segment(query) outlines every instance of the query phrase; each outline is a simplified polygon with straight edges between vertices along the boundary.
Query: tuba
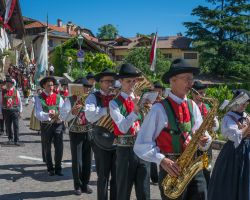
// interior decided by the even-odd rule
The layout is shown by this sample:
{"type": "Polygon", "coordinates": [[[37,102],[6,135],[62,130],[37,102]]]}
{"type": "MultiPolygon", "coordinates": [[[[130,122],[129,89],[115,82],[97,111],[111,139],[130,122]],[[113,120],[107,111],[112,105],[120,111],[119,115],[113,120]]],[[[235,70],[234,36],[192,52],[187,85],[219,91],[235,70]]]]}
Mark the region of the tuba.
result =
{"type": "Polygon", "coordinates": [[[188,145],[183,152],[176,162],[181,170],[179,177],[172,177],[168,173],[161,183],[164,191],[164,193],[167,197],[171,199],[175,199],[179,197],[183,192],[189,183],[196,174],[203,169],[208,167],[208,157],[206,152],[202,155],[195,159],[193,159],[198,149],[198,145],[199,139],[205,131],[211,131],[214,123],[214,118],[216,115],[219,105],[219,103],[217,99],[205,97],[201,97],[202,99],[211,103],[212,108],[197,131],[192,136],[192,138],[188,145]]]}

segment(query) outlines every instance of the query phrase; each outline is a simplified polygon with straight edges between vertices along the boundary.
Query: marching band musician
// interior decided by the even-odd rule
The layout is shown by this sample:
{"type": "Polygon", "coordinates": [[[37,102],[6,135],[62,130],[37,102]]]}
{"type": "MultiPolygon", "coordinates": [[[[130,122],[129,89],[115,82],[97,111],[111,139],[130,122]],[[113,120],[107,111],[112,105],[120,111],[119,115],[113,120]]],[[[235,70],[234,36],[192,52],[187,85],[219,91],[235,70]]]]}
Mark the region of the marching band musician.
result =
{"type": "MultiPolygon", "coordinates": [[[[198,129],[202,122],[202,118],[198,106],[191,100],[187,99],[186,95],[188,94],[193,84],[193,75],[199,72],[199,68],[192,67],[182,59],[175,59],[170,66],[170,70],[163,75],[163,82],[170,83],[171,91],[167,97],[159,103],[154,104],[152,108],[146,117],[143,123],[140,131],[137,137],[134,148],[135,153],[141,158],[147,161],[156,163],[160,165],[159,180],[159,186],[162,199],[166,200],[170,199],[165,196],[163,191],[162,182],[167,173],[173,176],[178,176],[180,172],[180,168],[175,161],[181,154],[190,141],[192,133],[193,133],[198,129]]],[[[195,200],[207,200],[207,191],[206,182],[202,171],[200,171],[191,181],[181,196],[177,200],[186,200],[190,199],[195,200]]],[[[211,138],[206,131],[205,136],[200,137],[199,148],[202,150],[207,150],[211,143],[211,138]]]]}
{"type": "Polygon", "coordinates": [[[15,80],[9,77],[6,77],[6,88],[2,90],[2,94],[0,97],[0,103],[1,101],[0,110],[0,116],[2,119],[4,113],[5,122],[6,128],[6,132],[8,136],[9,142],[7,143],[12,144],[13,142],[13,133],[14,130],[14,144],[18,146],[20,145],[19,142],[19,118],[21,117],[22,109],[22,104],[20,94],[18,90],[14,87],[15,80]],[[13,130],[12,132],[12,123],[13,125],[13,130]]]}
{"type": "Polygon", "coordinates": [[[134,153],[133,149],[134,141],[140,127],[141,121],[140,123],[141,117],[139,113],[139,106],[137,105],[139,102],[139,98],[133,93],[135,84],[136,84],[138,78],[142,74],[131,64],[123,64],[120,69],[118,77],[120,81],[121,85],[121,91],[120,95],[109,103],[110,114],[113,120],[114,129],[114,133],[117,137],[116,162],[116,169],[117,195],[117,199],[122,200],[129,200],[133,184],[135,184],[135,188],[136,196],[138,200],[150,200],[150,182],[149,177],[150,163],[147,162],[141,159],[134,153]]]}
{"type": "MultiPolygon", "coordinates": [[[[109,177],[111,174],[110,185],[110,200],[116,200],[116,167],[115,169],[116,152],[112,145],[112,143],[110,147],[105,144],[105,137],[102,137],[102,134],[111,136],[111,143],[113,138],[113,133],[109,133],[109,131],[103,127],[98,126],[94,126],[92,147],[95,157],[96,169],[98,178],[97,183],[97,200],[108,200],[108,189],[109,177]]],[[[114,87],[116,73],[112,72],[111,70],[106,68],[100,73],[95,76],[95,80],[99,83],[101,89],[90,94],[86,100],[86,116],[89,122],[95,123],[103,117],[109,114],[108,107],[109,103],[114,97],[110,88],[114,87]]]]}
{"type": "Polygon", "coordinates": [[[29,84],[30,86],[29,80],[25,72],[22,76],[22,83],[21,81],[22,85],[21,84],[25,103],[26,107],[28,105],[29,91],[30,93],[29,88],[30,90],[29,84]]]}
{"type": "Polygon", "coordinates": [[[57,94],[53,92],[54,88],[54,84],[56,83],[56,78],[49,76],[42,78],[39,85],[43,88],[43,92],[39,96],[39,97],[35,99],[35,116],[41,123],[41,128],[42,144],[44,144],[45,158],[48,174],[49,176],[53,176],[55,174],[62,177],[62,169],[61,164],[63,153],[63,123],[58,117],[59,112],[63,104],[63,99],[57,94]],[[51,144],[53,140],[55,151],[55,168],[53,165],[51,153],[51,144]]]}
{"type": "MultiPolygon", "coordinates": [[[[74,182],[74,191],[76,195],[81,195],[82,192],[89,194],[93,192],[88,184],[90,179],[91,169],[91,150],[90,137],[89,132],[91,128],[85,116],[84,105],[84,101],[83,96],[78,96],[74,95],[67,98],[62,107],[60,114],[60,118],[69,123],[69,129],[70,143],[72,159],[72,171],[74,182]]],[[[77,79],[74,83],[83,85],[83,92],[87,95],[92,85],[90,85],[85,77],[77,79]]]]}
{"type": "Polygon", "coordinates": [[[60,82],[62,89],[61,91],[60,89],[60,94],[64,101],[65,101],[69,94],[68,87],[68,81],[66,79],[62,79],[60,82]]]}
{"type": "MultiPolygon", "coordinates": [[[[193,85],[193,88],[200,94],[196,94],[196,93],[192,91],[192,99],[197,105],[198,106],[201,113],[203,119],[206,117],[210,110],[210,108],[208,104],[203,102],[201,98],[200,99],[200,95],[204,97],[205,95],[205,89],[208,87],[199,81],[195,81],[193,85]]],[[[209,157],[209,164],[208,168],[203,169],[203,171],[206,181],[207,185],[207,189],[208,187],[210,179],[211,172],[212,166],[211,168],[212,154],[212,149],[211,145],[207,152],[209,157]]],[[[217,117],[214,120],[214,124],[213,131],[217,131],[219,128],[219,123],[217,117]]],[[[198,155],[202,154],[202,152],[198,150],[198,155]]]]}
{"type": "Polygon", "coordinates": [[[219,200],[223,199],[232,200],[250,200],[250,172],[249,174],[250,168],[250,122],[249,115],[245,111],[250,101],[250,92],[243,89],[239,89],[234,91],[234,97],[228,106],[228,112],[224,116],[222,120],[221,129],[221,133],[228,139],[220,152],[215,163],[210,181],[208,192],[208,200],[219,200]]]}

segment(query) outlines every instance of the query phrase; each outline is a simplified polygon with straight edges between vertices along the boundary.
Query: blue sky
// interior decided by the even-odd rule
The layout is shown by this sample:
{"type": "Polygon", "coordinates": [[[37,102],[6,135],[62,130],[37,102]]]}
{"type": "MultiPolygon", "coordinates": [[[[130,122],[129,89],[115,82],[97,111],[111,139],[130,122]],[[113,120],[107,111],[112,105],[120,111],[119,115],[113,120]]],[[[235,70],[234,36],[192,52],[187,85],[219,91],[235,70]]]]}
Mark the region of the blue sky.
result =
{"type": "Polygon", "coordinates": [[[186,21],[196,21],[195,17],[191,16],[191,10],[199,5],[208,5],[205,0],[125,0],[51,0],[19,0],[21,4],[22,14],[25,16],[46,22],[46,14],[48,13],[50,24],[55,24],[58,18],[62,19],[64,24],[69,21],[92,30],[95,35],[100,27],[108,23],[115,25],[119,31],[119,35],[126,37],[133,37],[138,33],[149,34],[158,30],[159,36],[166,36],[175,35],[179,32],[185,34],[186,28],[181,24],[186,21]]]}

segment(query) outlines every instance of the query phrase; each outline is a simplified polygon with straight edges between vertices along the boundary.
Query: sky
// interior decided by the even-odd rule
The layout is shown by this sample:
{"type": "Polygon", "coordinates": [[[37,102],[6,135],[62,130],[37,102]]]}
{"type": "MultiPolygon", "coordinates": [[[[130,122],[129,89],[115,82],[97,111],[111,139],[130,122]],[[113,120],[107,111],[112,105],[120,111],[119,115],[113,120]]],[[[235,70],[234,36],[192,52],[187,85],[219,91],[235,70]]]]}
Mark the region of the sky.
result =
{"type": "Polygon", "coordinates": [[[200,5],[208,6],[209,4],[204,0],[127,0],[19,0],[20,2],[23,16],[29,17],[35,19],[46,22],[46,16],[48,12],[49,24],[56,24],[58,19],[62,20],[65,25],[69,20],[73,23],[89,29],[96,35],[98,28],[106,24],[113,24],[118,30],[120,35],[126,37],[132,37],[136,35],[136,33],[149,34],[158,31],[158,36],[173,36],[180,32],[181,32],[185,35],[186,28],[181,24],[184,22],[197,20],[197,18],[191,15],[192,9],[200,5]]]}

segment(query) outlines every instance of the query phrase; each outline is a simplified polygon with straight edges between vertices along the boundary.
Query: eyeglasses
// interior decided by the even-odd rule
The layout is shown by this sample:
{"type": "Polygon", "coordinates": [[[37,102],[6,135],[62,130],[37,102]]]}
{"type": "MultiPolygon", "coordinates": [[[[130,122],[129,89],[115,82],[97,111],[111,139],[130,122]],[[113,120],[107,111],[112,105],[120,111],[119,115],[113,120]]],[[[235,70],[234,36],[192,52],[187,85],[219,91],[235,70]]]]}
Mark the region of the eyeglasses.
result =
{"type": "Polygon", "coordinates": [[[175,77],[178,79],[180,79],[186,82],[194,82],[194,81],[193,77],[177,76],[175,77]]]}

